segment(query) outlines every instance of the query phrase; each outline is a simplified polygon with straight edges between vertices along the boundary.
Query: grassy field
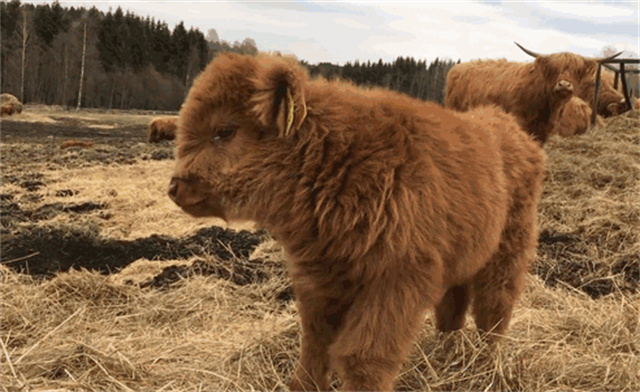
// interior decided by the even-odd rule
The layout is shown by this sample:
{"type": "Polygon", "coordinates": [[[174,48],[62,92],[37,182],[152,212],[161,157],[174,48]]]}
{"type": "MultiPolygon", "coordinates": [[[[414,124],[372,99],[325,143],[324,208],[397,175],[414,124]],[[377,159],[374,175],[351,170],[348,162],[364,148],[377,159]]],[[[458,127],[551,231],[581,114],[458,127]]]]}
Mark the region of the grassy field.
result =
{"type": "MultiPolygon", "coordinates": [[[[22,114],[1,120],[0,249],[0,390],[117,390],[122,391],[285,390],[299,353],[299,325],[281,248],[263,231],[248,223],[231,227],[216,219],[194,219],[181,212],[165,195],[173,163],[173,143],[146,144],[146,127],[154,112],[68,111],[58,108],[27,106],[22,114]],[[68,139],[93,142],[93,147],[61,149],[60,144],[68,139]]],[[[569,140],[552,137],[545,147],[548,156],[547,177],[539,213],[540,245],[522,300],[517,304],[509,332],[499,347],[488,347],[478,335],[471,319],[462,331],[443,336],[435,330],[431,316],[427,317],[419,340],[395,385],[398,390],[640,391],[639,329],[640,293],[640,140],[638,112],[606,120],[606,125],[569,140]]]]}

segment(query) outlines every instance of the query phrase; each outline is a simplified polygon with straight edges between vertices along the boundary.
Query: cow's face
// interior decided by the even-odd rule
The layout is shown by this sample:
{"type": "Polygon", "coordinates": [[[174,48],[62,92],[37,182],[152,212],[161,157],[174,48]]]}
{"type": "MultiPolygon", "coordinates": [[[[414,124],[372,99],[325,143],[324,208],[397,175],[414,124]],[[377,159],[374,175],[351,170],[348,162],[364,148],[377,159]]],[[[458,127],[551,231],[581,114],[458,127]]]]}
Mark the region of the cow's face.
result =
{"type": "Polygon", "coordinates": [[[169,188],[169,197],[186,212],[195,216],[216,216],[227,220],[244,219],[253,219],[251,207],[260,195],[261,184],[265,181],[265,175],[275,175],[265,168],[267,157],[275,151],[283,151],[290,140],[290,136],[300,125],[306,112],[301,84],[306,75],[298,65],[290,59],[270,57],[252,57],[236,55],[221,55],[208,66],[195,82],[181,110],[177,135],[176,166],[169,188]]]}
{"type": "MultiPolygon", "coordinates": [[[[526,53],[535,58],[535,68],[542,73],[547,91],[552,92],[559,98],[575,95],[590,103],[594,100],[596,71],[599,65],[615,58],[622,54],[622,51],[605,58],[587,58],[571,53],[559,53],[548,55],[542,55],[531,51],[523,47],[516,42],[515,44],[526,53]]],[[[622,93],[613,88],[613,76],[606,71],[602,73],[601,95],[602,99],[599,100],[598,113],[606,116],[620,113],[626,110],[622,93]]]]}
{"type": "Polygon", "coordinates": [[[572,53],[557,53],[544,56],[538,56],[535,61],[535,66],[543,76],[545,84],[550,91],[560,98],[567,98],[571,96],[577,88],[583,84],[585,80],[592,79],[597,67],[597,62],[572,53]]]}

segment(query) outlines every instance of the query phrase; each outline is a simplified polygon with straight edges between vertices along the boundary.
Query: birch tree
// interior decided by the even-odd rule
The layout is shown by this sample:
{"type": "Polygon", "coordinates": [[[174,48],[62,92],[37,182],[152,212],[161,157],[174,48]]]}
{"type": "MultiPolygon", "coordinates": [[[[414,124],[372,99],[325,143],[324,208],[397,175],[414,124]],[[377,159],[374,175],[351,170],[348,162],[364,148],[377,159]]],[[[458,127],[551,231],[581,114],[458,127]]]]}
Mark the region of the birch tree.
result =
{"type": "Polygon", "coordinates": [[[21,72],[20,95],[20,101],[24,103],[24,91],[25,79],[26,59],[27,47],[30,46],[31,40],[31,26],[28,25],[28,17],[26,9],[23,9],[22,12],[23,17],[22,24],[20,31],[22,41],[21,64],[21,72]]]}
{"type": "Polygon", "coordinates": [[[82,98],[83,85],[85,69],[86,49],[87,24],[85,21],[84,25],[83,46],[82,55],[82,59],[80,77],[78,97],[77,107],[76,110],[79,110],[81,106],[82,98]]]}

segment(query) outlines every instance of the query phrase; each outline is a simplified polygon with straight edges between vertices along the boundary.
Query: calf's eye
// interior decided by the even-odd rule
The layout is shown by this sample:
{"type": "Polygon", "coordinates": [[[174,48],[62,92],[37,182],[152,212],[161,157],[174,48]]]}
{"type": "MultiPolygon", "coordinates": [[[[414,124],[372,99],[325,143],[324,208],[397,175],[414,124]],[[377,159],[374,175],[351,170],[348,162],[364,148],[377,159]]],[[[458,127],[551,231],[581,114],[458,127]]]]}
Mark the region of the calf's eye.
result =
{"type": "Polygon", "coordinates": [[[236,129],[231,127],[224,127],[226,128],[221,128],[214,131],[213,137],[213,141],[219,142],[220,141],[225,141],[229,139],[235,135],[236,129]]]}

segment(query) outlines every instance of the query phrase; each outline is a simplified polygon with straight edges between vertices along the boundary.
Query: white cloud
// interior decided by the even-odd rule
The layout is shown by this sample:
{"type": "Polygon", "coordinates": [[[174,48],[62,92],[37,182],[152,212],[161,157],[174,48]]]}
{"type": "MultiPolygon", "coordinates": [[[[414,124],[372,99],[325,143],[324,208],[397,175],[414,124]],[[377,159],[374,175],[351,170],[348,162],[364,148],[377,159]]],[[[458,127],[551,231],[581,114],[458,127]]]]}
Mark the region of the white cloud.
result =
{"type": "Polygon", "coordinates": [[[554,2],[548,1],[546,2],[538,2],[536,6],[543,10],[549,11],[555,14],[573,18],[580,18],[592,20],[596,18],[600,20],[619,21],[637,20],[637,2],[635,11],[630,7],[623,7],[611,4],[605,4],[581,2],[554,2]]]}
{"type": "Polygon", "coordinates": [[[596,55],[605,45],[614,45],[617,49],[638,52],[638,3],[568,2],[524,2],[432,1],[297,2],[256,3],[252,2],[162,1],[135,1],[115,0],[107,2],[75,2],[62,0],[60,4],[90,7],[95,4],[102,11],[119,6],[142,16],[149,15],[168,22],[170,28],[183,19],[187,27],[197,27],[204,33],[213,27],[218,32],[220,39],[232,42],[249,37],[255,40],[259,49],[292,53],[312,63],[327,61],[343,64],[347,61],[376,61],[380,57],[389,62],[399,56],[431,60],[435,57],[468,60],[478,58],[505,58],[524,62],[530,58],[512,43],[516,41],[536,52],[545,53],[571,51],[588,56],[596,55]]]}
{"type": "Polygon", "coordinates": [[[343,26],[360,30],[370,30],[371,26],[368,24],[362,23],[355,20],[351,18],[338,17],[333,20],[334,23],[339,25],[343,25],[343,26]]]}

